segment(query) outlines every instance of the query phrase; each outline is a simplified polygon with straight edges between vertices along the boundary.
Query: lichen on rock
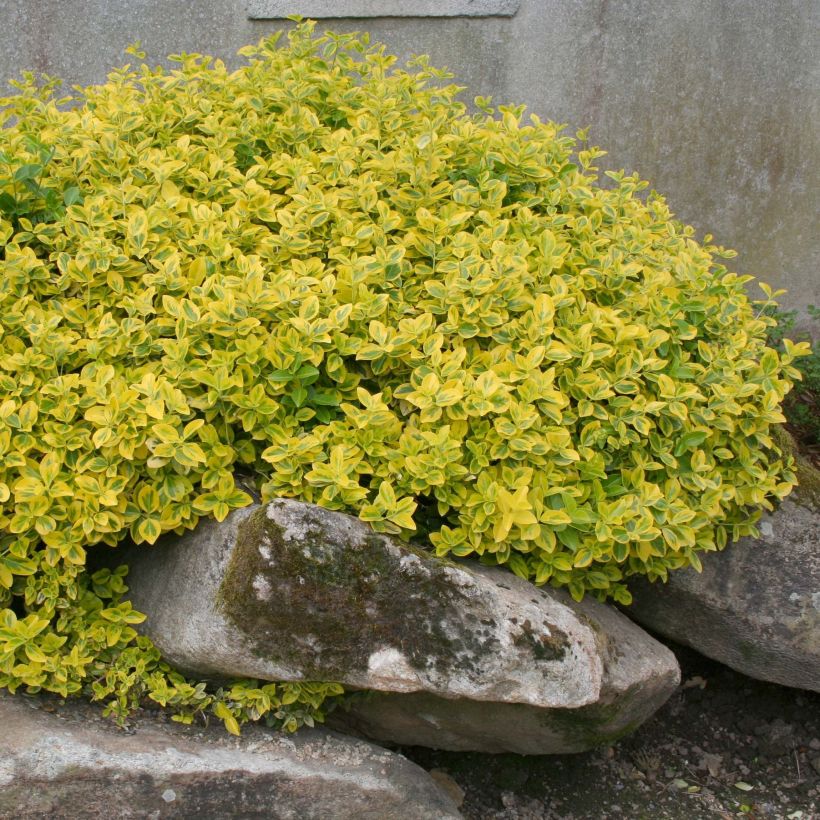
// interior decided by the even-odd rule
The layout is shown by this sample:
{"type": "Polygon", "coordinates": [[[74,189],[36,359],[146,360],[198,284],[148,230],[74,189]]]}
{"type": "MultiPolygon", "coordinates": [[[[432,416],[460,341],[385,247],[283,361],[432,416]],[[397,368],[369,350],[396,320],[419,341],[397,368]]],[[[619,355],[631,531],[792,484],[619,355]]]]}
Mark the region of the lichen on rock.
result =
{"type": "Polygon", "coordinates": [[[592,746],[645,719],[672,693],[679,677],[674,656],[613,609],[590,599],[578,604],[562,591],[537,587],[501,569],[437,558],[415,545],[372,531],[367,524],[348,515],[290,499],[277,499],[267,504],[237,511],[221,524],[212,521],[169,543],[148,561],[139,549],[130,554],[132,600],[149,616],[143,628],[165,655],[186,671],[224,680],[241,675],[271,680],[338,681],[349,690],[370,690],[373,697],[353,697],[348,715],[379,739],[404,738],[449,748],[543,752],[573,751],[592,746]],[[420,698],[430,719],[402,711],[420,698]]]}
{"type": "Polygon", "coordinates": [[[466,596],[444,570],[450,563],[423,561],[421,551],[408,544],[399,548],[389,539],[369,531],[353,519],[341,521],[347,542],[343,561],[338,547],[328,540],[327,523],[288,514],[288,502],[275,502],[254,512],[239,525],[236,544],[219,591],[220,607],[230,621],[251,640],[255,653],[291,666],[296,660],[307,678],[338,679],[353,671],[365,675],[372,666],[373,647],[390,646],[397,662],[417,670],[454,665],[462,672],[476,671],[475,657],[498,650],[497,639],[464,633],[452,620],[466,596]],[[263,597],[258,594],[260,587],[270,592],[263,597]]]}
{"type": "Polygon", "coordinates": [[[529,618],[512,615],[504,622],[482,616],[474,601],[488,598],[488,589],[476,583],[475,576],[448,560],[434,558],[417,546],[374,533],[358,519],[281,498],[251,513],[238,526],[235,545],[218,593],[219,608],[231,624],[246,637],[254,654],[285,666],[298,666],[307,678],[359,680],[384,678],[400,691],[423,690],[426,681],[457,676],[481,690],[488,660],[511,648],[535,669],[541,662],[562,661],[569,648],[570,637],[540,612],[533,612],[529,618]]]}

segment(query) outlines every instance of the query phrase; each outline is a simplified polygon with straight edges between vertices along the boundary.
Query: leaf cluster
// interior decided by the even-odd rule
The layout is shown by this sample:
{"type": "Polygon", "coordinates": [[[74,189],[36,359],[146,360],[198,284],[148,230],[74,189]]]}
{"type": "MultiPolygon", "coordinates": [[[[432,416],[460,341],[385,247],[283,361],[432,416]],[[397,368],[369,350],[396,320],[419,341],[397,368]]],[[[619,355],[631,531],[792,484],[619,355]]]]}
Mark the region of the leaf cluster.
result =
{"type": "Polygon", "coordinates": [[[783,411],[792,430],[805,448],[813,455],[815,462],[820,458],[820,338],[816,335],[820,326],[820,309],[810,304],[807,311],[817,338],[812,339],[810,332],[795,330],[796,310],[782,311],[772,307],[765,312],[775,320],[776,325],[769,328],[769,344],[783,349],[784,340],[801,341],[809,345],[810,351],[806,356],[798,360],[795,365],[800,374],[800,382],[792,392],[787,396],[783,406],[783,411]]]}

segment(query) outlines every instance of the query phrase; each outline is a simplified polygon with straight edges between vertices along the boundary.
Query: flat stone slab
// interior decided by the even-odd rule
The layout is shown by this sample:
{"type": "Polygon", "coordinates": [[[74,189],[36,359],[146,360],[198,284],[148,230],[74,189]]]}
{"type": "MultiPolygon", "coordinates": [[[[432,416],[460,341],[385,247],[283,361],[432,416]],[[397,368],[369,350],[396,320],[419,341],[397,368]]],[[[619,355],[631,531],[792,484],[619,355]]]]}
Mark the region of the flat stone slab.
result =
{"type": "MultiPolygon", "coordinates": [[[[537,587],[505,571],[446,561],[391,537],[375,534],[365,523],[353,517],[289,499],[235,511],[225,522],[203,521],[195,531],[151,549],[142,547],[128,551],[130,599],[148,618],[141,628],[172,663],[191,674],[212,678],[250,677],[274,680],[322,680],[391,695],[416,693],[443,701],[445,712],[463,707],[461,714],[490,714],[501,705],[567,712],[590,706],[606,708],[588,716],[583,740],[550,730],[527,735],[528,752],[560,752],[589,747],[642,722],[673,692],[678,680],[678,666],[672,654],[612,608],[589,602],[577,606],[566,594],[537,587]]],[[[486,750],[485,729],[470,731],[459,727],[461,747],[486,750]]],[[[498,749],[516,742],[500,717],[498,749]]],[[[427,730],[420,723],[419,743],[427,730]]],[[[395,740],[374,730],[372,736],[395,740]]]]}
{"type": "Polygon", "coordinates": [[[419,767],[399,755],[374,745],[322,729],[305,729],[291,736],[254,726],[245,727],[240,738],[228,735],[222,726],[186,727],[150,716],[139,716],[127,733],[100,716],[101,707],[70,701],[58,707],[58,701],[6,695],[0,697],[0,817],[20,819],[79,820],[86,818],[270,818],[274,820],[326,820],[330,818],[448,820],[462,817],[451,798],[419,767]]]}

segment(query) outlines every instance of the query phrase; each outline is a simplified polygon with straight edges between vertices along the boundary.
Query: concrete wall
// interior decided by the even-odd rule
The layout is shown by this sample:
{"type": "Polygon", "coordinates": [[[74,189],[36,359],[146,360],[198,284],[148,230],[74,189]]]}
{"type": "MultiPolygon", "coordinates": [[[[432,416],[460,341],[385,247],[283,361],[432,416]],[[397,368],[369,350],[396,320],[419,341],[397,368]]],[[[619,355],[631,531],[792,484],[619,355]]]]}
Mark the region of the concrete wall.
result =
{"type": "MultiPolygon", "coordinates": [[[[811,0],[521,0],[514,17],[404,17],[322,21],[322,25],[341,31],[366,28],[398,54],[429,53],[434,64],[450,66],[471,96],[492,94],[497,102],[523,102],[542,117],[590,129],[591,139],[609,151],[608,166],[638,171],[666,196],[679,217],[741,252],[733,267],[790,290],[783,303],[797,308],[820,303],[820,274],[818,270],[818,210],[819,172],[820,5],[811,0]]],[[[197,51],[229,58],[237,48],[289,23],[279,20],[250,20],[247,0],[0,0],[0,77],[9,77],[26,68],[59,75],[71,84],[101,81],[109,67],[124,62],[123,47],[139,38],[153,62],[172,52],[197,51]]],[[[387,8],[375,0],[357,6],[387,8]]]]}

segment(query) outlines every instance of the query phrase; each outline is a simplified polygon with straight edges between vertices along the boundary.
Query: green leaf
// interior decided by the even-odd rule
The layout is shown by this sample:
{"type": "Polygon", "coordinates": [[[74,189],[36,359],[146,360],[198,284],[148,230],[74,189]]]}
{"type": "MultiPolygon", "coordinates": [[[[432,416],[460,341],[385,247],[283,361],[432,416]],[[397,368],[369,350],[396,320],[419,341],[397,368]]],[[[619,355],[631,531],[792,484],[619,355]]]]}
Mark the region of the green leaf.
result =
{"type": "Polygon", "coordinates": [[[82,199],[79,188],[75,186],[70,186],[63,191],[63,201],[66,206],[77,204],[82,202],[82,199]]]}
{"type": "Polygon", "coordinates": [[[14,172],[13,177],[15,182],[20,182],[37,178],[43,172],[43,166],[35,163],[30,163],[19,166],[14,172]]]}

